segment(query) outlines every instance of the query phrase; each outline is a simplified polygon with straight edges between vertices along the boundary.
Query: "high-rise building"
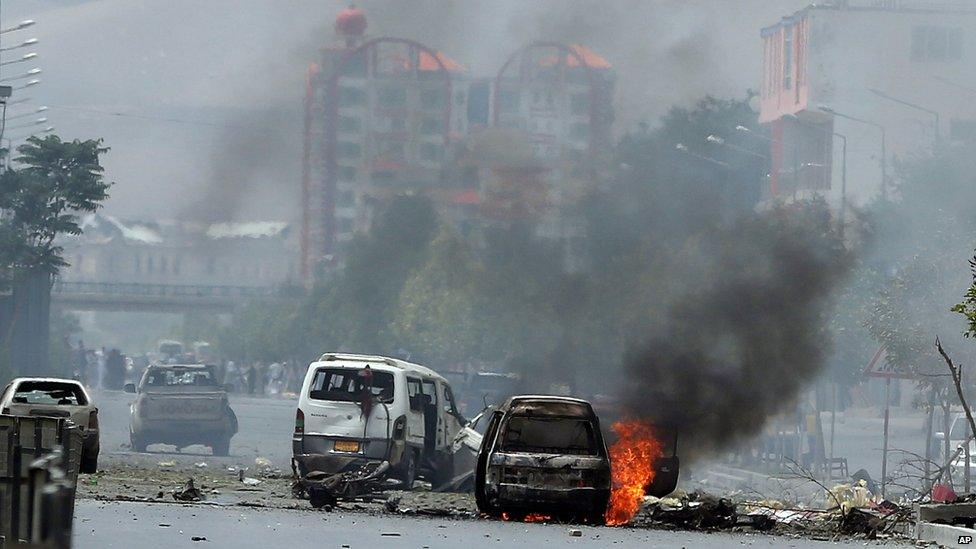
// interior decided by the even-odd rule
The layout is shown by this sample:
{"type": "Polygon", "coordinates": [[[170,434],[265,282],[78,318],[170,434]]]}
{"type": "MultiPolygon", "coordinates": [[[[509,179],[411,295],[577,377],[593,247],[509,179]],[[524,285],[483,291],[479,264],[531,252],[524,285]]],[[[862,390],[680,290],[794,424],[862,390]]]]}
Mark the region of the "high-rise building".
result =
{"type": "Polygon", "coordinates": [[[303,180],[302,274],[307,285],[312,281],[313,271],[336,260],[343,244],[351,239],[355,232],[367,229],[374,206],[390,195],[445,185],[444,166],[453,143],[467,132],[467,95],[464,68],[447,56],[410,39],[389,37],[368,38],[366,16],[354,7],[340,12],[335,24],[337,44],[321,49],[320,61],[308,69],[305,105],[305,142],[303,180]]]}

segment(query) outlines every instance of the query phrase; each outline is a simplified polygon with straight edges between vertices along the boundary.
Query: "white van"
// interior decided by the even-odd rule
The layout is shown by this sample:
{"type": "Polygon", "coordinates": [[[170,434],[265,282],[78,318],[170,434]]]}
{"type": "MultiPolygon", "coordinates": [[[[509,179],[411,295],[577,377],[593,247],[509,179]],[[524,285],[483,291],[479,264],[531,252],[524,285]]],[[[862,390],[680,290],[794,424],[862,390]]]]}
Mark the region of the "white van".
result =
{"type": "Polygon", "coordinates": [[[302,477],[312,471],[335,473],[354,470],[369,462],[389,461],[394,475],[409,488],[420,474],[437,486],[453,478],[452,440],[465,422],[457,409],[451,388],[447,380],[429,368],[388,357],[349,354],[327,353],[309,365],[300,394],[293,438],[293,463],[302,477]]]}

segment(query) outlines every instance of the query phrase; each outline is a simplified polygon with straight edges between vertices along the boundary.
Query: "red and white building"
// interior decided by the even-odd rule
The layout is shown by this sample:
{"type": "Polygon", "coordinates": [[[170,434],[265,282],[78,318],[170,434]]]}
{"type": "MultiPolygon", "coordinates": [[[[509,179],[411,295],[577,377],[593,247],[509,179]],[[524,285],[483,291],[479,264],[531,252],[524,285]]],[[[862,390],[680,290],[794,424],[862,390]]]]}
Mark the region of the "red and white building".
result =
{"type": "Polygon", "coordinates": [[[931,151],[931,147],[955,141],[976,141],[976,3],[903,0],[848,0],[812,5],[762,30],[763,53],[760,121],[770,126],[772,140],[770,144],[771,172],[763,198],[785,200],[819,193],[837,207],[845,196],[848,204],[860,205],[891,192],[897,174],[896,161],[931,151]],[[843,139],[838,134],[846,137],[846,187],[843,180],[843,139]]]}

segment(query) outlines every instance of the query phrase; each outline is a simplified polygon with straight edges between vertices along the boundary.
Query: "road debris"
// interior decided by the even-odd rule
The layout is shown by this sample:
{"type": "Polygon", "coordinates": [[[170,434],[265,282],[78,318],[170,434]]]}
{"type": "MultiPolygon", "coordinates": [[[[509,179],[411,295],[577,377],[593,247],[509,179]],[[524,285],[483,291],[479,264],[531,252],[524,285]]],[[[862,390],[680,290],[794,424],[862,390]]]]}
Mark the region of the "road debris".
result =
{"type": "Polygon", "coordinates": [[[177,489],[172,492],[173,498],[178,501],[189,502],[195,502],[202,501],[204,497],[200,490],[194,486],[194,482],[193,478],[189,478],[182,489],[177,489]]]}
{"type": "Polygon", "coordinates": [[[568,532],[569,536],[574,537],[581,537],[582,535],[582,531],[578,529],[570,529],[568,532]]]}
{"type": "Polygon", "coordinates": [[[309,472],[305,477],[294,482],[292,489],[294,497],[309,499],[313,507],[318,508],[333,506],[341,499],[352,499],[373,492],[381,490],[387,486],[384,476],[389,468],[389,463],[385,461],[381,463],[370,462],[355,470],[331,475],[320,471],[309,472]]]}

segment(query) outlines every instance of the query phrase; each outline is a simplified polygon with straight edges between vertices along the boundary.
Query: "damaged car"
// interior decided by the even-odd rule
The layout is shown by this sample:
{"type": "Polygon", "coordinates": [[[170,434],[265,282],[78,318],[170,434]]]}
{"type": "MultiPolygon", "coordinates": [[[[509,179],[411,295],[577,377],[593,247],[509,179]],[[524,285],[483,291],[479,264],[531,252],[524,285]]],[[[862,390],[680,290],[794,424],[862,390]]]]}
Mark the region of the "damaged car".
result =
{"type": "Polygon", "coordinates": [[[138,394],[130,408],[130,443],[134,451],[145,452],[150,444],[160,443],[174,445],[181,448],[196,444],[210,446],[215,456],[229,456],[231,438],[238,432],[238,419],[229,404],[226,388],[219,383],[214,366],[198,364],[177,365],[171,364],[162,365],[158,364],[147,367],[138,386],[131,383],[124,385],[125,392],[138,394]]]}
{"type": "Polygon", "coordinates": [[[80,472],[90,474],[96,472],[100,448],[98,410],[83,385],[75,380],[55,378],[16,378],[8,384],[0,397],[0,408],[4,415],[57,417],[66,418],[79,427],[83,435],[83,442],[80,465],[80,472]]]}
{"type": "Polygon", "coordinates": [[[539,514],[569,518],[595,524],[602,523],[610,495],[611,483],[610,461],[598,418],[587,401],[568,397],[544,396],[516,396],[510,398],[492,414],[482,440],[475,472],[475,494],[478,510],[489,515],[516,518],[530,514],[539,514]]]}
{"type": "Polygon", "coordinates": [[[326,353],[310,365],[300,393],[293,436],[293,465],[303,479],[313,472],[335,474],[358,470],[370,463],[388,463],[390,476],[399,479],[408,490],[420,474],[436,486],[452,480],[454,472],[454,456],[451,450],[452,442],[465,421],[457,410],[451,386],[445,378],[428,368],[393,358],[365,355],[326,353]]]}

